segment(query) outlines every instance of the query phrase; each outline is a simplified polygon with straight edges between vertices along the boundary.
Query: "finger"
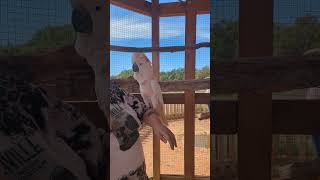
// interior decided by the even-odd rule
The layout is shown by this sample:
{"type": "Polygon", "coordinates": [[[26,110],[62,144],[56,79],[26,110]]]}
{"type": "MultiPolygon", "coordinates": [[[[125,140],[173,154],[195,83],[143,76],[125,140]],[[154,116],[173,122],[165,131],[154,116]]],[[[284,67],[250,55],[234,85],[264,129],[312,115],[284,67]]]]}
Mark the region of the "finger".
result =
{"type": "Polygon", "coordinates": [[[155,133],[156,137],[166,144],[167,142],[167,140],[160,134],[162,133],[155,133]]]}
{"type": "Polygon", "coordinates": [[[163,143],[167,144],[167,140],[162,136],[160,138],[162,142],[165,142],[163,143]]]}
{"type": "Polygon", "coordinates": [[[170,129],[167,129],[167,133],[168,133],[172,142],[175,147],[177,147],[177,144],[175,136],[170,129]]]}
{"type": "Polygon", "coordinates": [[[175,146],[176,148],[177,146],[177,144],[176,139],[174,134],[170,131],[170,135],[175,146]]]}
{"type": "Polygon", "coordinates": [[[168,134],[167,132],[164,136],[165,136],[165,137],[169,142],[171,149],[174,150],[174,144],[171,138],[168,134]]]}

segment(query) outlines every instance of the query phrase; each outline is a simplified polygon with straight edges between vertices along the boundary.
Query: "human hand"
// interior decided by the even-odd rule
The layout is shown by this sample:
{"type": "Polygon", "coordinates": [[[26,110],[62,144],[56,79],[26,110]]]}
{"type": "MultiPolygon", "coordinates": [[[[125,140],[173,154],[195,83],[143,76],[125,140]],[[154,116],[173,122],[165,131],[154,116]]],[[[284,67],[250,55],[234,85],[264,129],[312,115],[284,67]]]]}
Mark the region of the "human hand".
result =
{"type": "Polygon", "coordinates": [[[152,114],[146,117],[145,118],[144,120],[146,124],[150,125],[153,129],[154,133],[161,141],[165,143],[169,142],[171,149],[174,150],[174,147],[177,147],[176,139],[175,136],[169,128],[162,124],[160,119],[159,116],[153,113],[152,114]]]}

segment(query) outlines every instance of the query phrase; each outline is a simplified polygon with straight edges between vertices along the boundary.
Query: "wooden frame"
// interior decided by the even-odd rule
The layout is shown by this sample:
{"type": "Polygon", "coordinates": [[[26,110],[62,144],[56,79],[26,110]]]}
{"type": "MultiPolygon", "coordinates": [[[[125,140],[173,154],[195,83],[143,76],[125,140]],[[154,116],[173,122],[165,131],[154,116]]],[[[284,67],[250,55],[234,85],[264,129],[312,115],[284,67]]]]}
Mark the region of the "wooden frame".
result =
{"type": "MultiPolygon", "coordinates": [[[[110,0],[111,4],[142,14],[149,16],[152,16],[152,3],[149,2],[144,0],[110,0]]],[[[187,15],[185,10],[187,5],[187,3],[175,2],[173,3],[163,3],[159,4],[159,15],[160,17],[177,16],[183,16],[187,15]]],[[[192,6],[196,14],[209,14],[210,12],[210,0],[192,0],[192,6]]]]}
{"type": "MultiPolygon", "coordinates": [[[[271,180],[271,164],[272,142],[272,92],[264,89],[261,91],[243,91],[239,93],[238,120],[238,175],[239,180],[254,180],[258,179],[263,180],[271,180]],[[255,147],[251,145],[255,143],[255,147]]],[[[267,0],[253,1],[249,0],[241,0],[239,6],[239,53],[240,57],[248,57],[271,56],[273,55],[273,0],[267,0]]]]}

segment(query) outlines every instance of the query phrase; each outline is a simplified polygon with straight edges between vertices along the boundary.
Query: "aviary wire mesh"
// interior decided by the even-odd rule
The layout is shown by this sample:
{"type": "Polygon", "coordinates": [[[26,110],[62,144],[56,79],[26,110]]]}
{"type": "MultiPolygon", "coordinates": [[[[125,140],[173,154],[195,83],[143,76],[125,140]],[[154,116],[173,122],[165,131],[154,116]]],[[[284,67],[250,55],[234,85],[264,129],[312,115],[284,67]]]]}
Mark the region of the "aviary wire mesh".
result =
{"type": "MultiPolygon", "coordinates": [[[[311,49],[320,47],[320,2],[316,0],[308,0],[304,1],[298,0],[274,0],[274,56],[301,56],[307,51],[311,49]]],[[[213,0],[212,13],[213,25],[214,61],[218,61],[231,58],[237,56],[238,36],[239,0],[213,0]]],[[[278,167],[279,163],[287,159],[286,162],[300,160],[306,160],[315,158],[315,151],[311,136],[297,135],[293,136],[285,135],[273,135],[273,176],[276,177],[279,175],[278,167]]],[[[227,165],[237,160],[237,135],[213,135],[213,149],[212,158],[216,163],[213,164],[216,173],[222,173],[227,165]]],[[[294,90],[289,92],[273,93],[273,99],[306,99],[306,90],[294,90]]],[[[216,99],[230,99],[234,98],[227,95],[217,95],[216,99]]]]}
{"type": "Polygon", "coordinates": [[[71,6],[69,1],[61,0],[7,0],[0,0],[0,54],[8,54],[6,55],[15,54],[30,54],[43,52],[61,47],[67,44],[73,43],[74,37],[73,29],[70,24],[71,14],[71,6]]]}
{"type": "Polygon", "coordinates": [[[230,60],[238,55],[238,44],[239,22],[239,0],[212,0],[212,9],[211,13],[213,24],[212,28],[213,44],[214,44],[213,51],[214,61],[230,60]]]}
{"type": "MultiPolygon", "coordinates": [[[[274,0],[274,56],[303,56],[306,52],[315,48],[320,48],[320,2],[316,0],[307,0],[303,1],[297,0],[274,0]]],[[[273,153],[275,162],[283,160],[287,163],[294,161],[299,161],[310,160],[316,158],[315,148],[311,135],[274,135],[273,140],[273,153]]],[[[299,99],[306,99],[307,91],[306,89],[298,89],[279,93],[273,93],[273,99],[284,99],[288,100],[299,99]]],[[[320,51],[312,55],[320,56],[320,51]]],[[[272,165],[277,167],[277,162],[272,165]]],[[[277,175],[278,171],[274,171],[275,175],[277,175]]],[[[320,97],[314,97],[314,99],[319,99],[320,97]]]]}
{"type": "MultiPolygon", "coordinates": [[[[213,23],[211,27],[212,36],[213,44],[213,73],[214,71],[214,63],[218,61],[229,61],[238,56],[239,18],[239,0],[212,0],[211,18],[213,23]]],[[[237,135],[217,135],[213,134],[211,144],[212,142],[211,150],[212,172],[211,176],[215,177],[220,176],[218,177],[225,176],[231,179],[237,177],[237,170],[236,163],[238,158],[237,155],[237,135]]],[[[237,94],[214,94],[213,100],[233,100],[237,98],[237,94]]],[[[219,121],[219,119],[215,119],[215,121],[219,121]]],[[[212,125],[215,126],[214,121],[212,125]]]]}
{"type": "MultiPolygon", "coordinates": [[[[137,13],[114,6],[111,6],[111,45],[130,47],[152,47],[151,18],[137,13]]],[[[169,128],[175,133],[178,143],[178,148],[172,151],[167,144],[161,143],[160,148],[161,155],[160,164],[160,174],[184,175],[184,128],[184,105],[180,104],[167,104],[165,108],[166,115],[169,121],[169,128]]],[[[160,35],[160,47],[181,46],[185,46],[185,26],[186,20],[184,16],[177,16],[175,17],[160,17],[160,35]]],[[[195,139],[197,144],[196,151],[196,175],[209,176],[210,172],[209,160],[210,154],[209,144],[208,140],[209,136],[210,123],[208,119],[200,121],[195,118],[196,124],[196,135],[195,139]]],[[[177,52],[160,52],[160,80],[184,80],[185,51],[179,51],[177,52]]],[[[111,51],[110,68],[111,78],[124,78],[132,75],[131,64],[131,57],[132,53],[111,51]]],[[[140,133],[142,140],[146,161],[148,177],[153,177],[153,146],[152,129],[146,125],[140,133]]],[[[208,78],[210,73],[210,53],[209,48],[201,48],[196,51],[196,78],[208,78]]],[[[199,15],[197,18],[197,43],[210,41],[210,19],[209,15],[199,15]]],[[[198,112],[208,112],[207,105],[197,105],[198,112]]],[[[145,54],[152,60],[152,53],[145,54]]],[[[179,1],[167,1],[160,1],[160,3],[173,2],[179,1]]]]}

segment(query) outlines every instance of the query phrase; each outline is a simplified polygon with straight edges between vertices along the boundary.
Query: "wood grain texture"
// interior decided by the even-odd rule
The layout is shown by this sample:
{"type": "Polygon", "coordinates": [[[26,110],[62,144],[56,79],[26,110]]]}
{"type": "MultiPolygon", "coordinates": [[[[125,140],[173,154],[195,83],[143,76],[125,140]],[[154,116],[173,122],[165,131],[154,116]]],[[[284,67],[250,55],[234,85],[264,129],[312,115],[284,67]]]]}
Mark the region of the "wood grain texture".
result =
{"type": "MultiPolygon", "coordinates": [[[[186,11],[187,5],[186,3],[176,2],[173,2],[169,3],[161,3],[160,6],[160,15],[161,17],[178,16],[182,16],[186,15],[186,11]]],[[[210,12],[210,1],[208,0],[193,0],[192,3],[192,7],[195,13],[198,14],[209,14],[210,12]]]]}
{"type": "Polygon", "coordinates": [[[152,14],[152,10],[151,3],[147,1],[143,0],[110,0],[111,4],[112,4],[119,7],[132,11],[148,16],[151,16],[152,14]]]}
{"type": "MultiPolygon", "coordinates": [[[[184,141],[184,172],[186,180],[193,180],[195,173],[195,152],[194,148],[195,142],[195,118],[194,120],[195,112],[195,94],[194,90],[186,90],[185,93],[185,106],[184,116],[185,114],[184,121],[184,132],[185,136],[184,141]]],[[[186,6],[186,17],[185,44],[190,47],[194,46],[196,42],[196,12],[192,7],[192,3],[186,6]]],[[[191,80],[195,79],[195,50],[191,49],[187,49],[185,52],[185,80],[191,80]]]]}
{"type": "Polygon", "coordinates": [[[288,90],[312,87],[320,85],[320,80],[316,77],[320,77],[320,57],[254,57],[246,58],[240,58],[224,62],[217,60],[214,63],[214,70],[211,79],[214,87],[213,92],[216,93],[229,93],[251,91],[257,91],[262,90],[266,91],[279,92],[288,90]]]}
{"type": "MultiPolygon", "coordinates": [[[[239,95],[238,120],[238,162],[239,180],[271,180],[271,163],[272,141],[272,92],[265,89],[261,90],[253,91],[240,91],[239,95]]],[[[240,0],[239,5],[239,57],[251,57],[272,56],[273,52],[273,1],[267,0],[254,1],[248,0],[240,0]]],[[[260,74],[256,74],[251,77],[259,77],[260,74]]],[[[214,85],[215,87],[219,87],[219,85],[214,85]]],[[[247,86],[251,88],[251,84],[247,86]]],[[[254,67],[250,67],[252,70],[254,67]]]]}
{"type": "MultiPolygon", "coordinates": [[[[152,48],[159,48],[160,44],[160,37],[159,8],[159,0],[152,0],[152,48]]],[[[153,178],[156,180],[160,180],[161,168],[161,163],[160,165],[161,160],[160,155],[161,154],[160,149],[160,141],[153,133],[153,178]]],[[[152,64],[153,72],[157,80],[159,80],[160,76],[160,55],[158,51],[153,51],[152,54],[152,64]]]]}
{"type": "Polygon", "coordinates": [[[114,45],[110,46],[111,51],[129,52],[173,52],[184,51],[187,49],[197,49],[207,47],[207,48],[210,47],[210,43],[208,42],[200,42],[202,43],[198,43],[191,47],[181,46],[175,46],[157,47],[139,47],[141,48],[134,47],[130,47],[118,46],[114,45]]]}
{"type": "MultiPolygon", "coordinates": [[[[240,58],[223,62],[219,60],[214,60],[214,71],[212,72],[211,81],[213,88],[212,93],[221,94],[251,91],[262,90],[276,92],[302,88],[308,88],[320,85],[320,70],[320,57],[247,57],[245,58],[240,58]]],[[[94,78],[93,72],[84,59],[77,55],[72,46],[68,46],[52,52],[38,56],[22,56],[0,57],[0,68],[2,72],[5,66],[10,66],[16,68],[23,77],[27,77],[37,84],[50,84],[54,86],[57,80],[66,81],[66,84],[72,84],[72,80],[77,87],[73,88],[75,93],[81,95],[81,87],[86,88],[93,87],[92,83],[94,78]]],[[[176,91],[210,89],[210,80],[205,79],[203,80],[173,81],[175,82],[166,81],[160,82],[163,92],[176,91]]],[[[116,80],[126,88],[128,87],[130,92],[138,92],[138,84],[134,80],[130,79],[116,80]]],[[[89,97],[95,97],[91,93],[89,97]]]]}

